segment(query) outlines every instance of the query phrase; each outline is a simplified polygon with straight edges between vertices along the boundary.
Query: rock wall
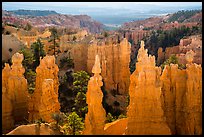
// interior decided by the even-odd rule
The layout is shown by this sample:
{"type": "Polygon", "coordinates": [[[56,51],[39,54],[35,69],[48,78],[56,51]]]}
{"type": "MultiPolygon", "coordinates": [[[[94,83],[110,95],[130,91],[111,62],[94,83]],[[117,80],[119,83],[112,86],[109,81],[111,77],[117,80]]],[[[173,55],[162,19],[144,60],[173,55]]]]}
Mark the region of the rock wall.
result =
{"type": "Polygon", "coordinates": [[[109,91],[114,90],[116,90],[118,94],[127,94],[128,92],[129,82],[130,70],[129,72],[130,53],[130,49],[131,47],[127,40],[127,39],[124,38],[121,42],[117,44],[115,42],[115,44],[111,41],[106,42],[102,42],[101,45],[99,43],[93,42],[88,48],[87,70],[90,74],[91,70],[92,65],[93,67],[95,55],[96,56],[98,54],[101,60],[102,68],[102,72],[101,74],[103,78],[105,85],[105,89],[109,91]]]}
{"type": "Polygon", "coordinates": [[[83,134],[88,135],[103,135],[104,133],[104,129],[106,117],[106,113],[104,109],[102,104],[103,94],[101,90],[101,86],[103,85],[102,78],[100,75],[101,71],[99,56],[97,55],[96,54],[95,63],[93,67],[92,72],[93,74],[94,72],[94,76],[90,78],[89,82],[88,83],[88,90],[86,94],[86,101],[88,105],[88,112],[85,117],[85,128],[83,132],[83,134]]]}
{"type": "MultiPolygon", "coordinates": [[[[69,41],[69,40],[66,35],[61,38],[60,43],[60,49],[61,53],[57,54],[59,55],[56,60],[57,63],[60,64],[60,59],[65,58],[63,57],[68,57],[72,59],[73,59],[74,63],[74,71],[80,71],[82,70],[87,71],[87,60],[88,48],[90,41],[94,38],[90,35],[86,36],[85,30],[84,34],[82,32],[81,36],[83,34],[83,38],[82,36],[78,37],[81,38],[76,41],[69,41]],[[85,37],[87,38],[84,38],[85,37]]],[[[79,34],[81,33],[79,32],[78,32],[79,34]]]]}
{"type": "Polygon", "coordinates": [[[162,88],[162,95],[164,106],[163,108],[164,112],[165,115],[167,119],[167,123],[169,126],[171,130],[172,134],[177,134],[179,133],[178,129],[182,130],[183,122],[184,121],[186,121],[183,118],[182,111],[184,102],[183,97],[185,94],[186,81],[186,77],[185,70],[182,70],[178,69],[178,65],[172,64],[169,66],[165,66],[165,67],[161,76],[162,88]]]}
{"type": "Polygon", "coordinates": [[[26,118],[27,120],[28,112],[27,108],[28,100],[27,81],[24,77],[23,73],[24,75],[25,70],[22,65],[23,58],[24,60],[23,54],[15,53],[12,57],[12,64],[8,80],[7,91],[8,95],[11,100],[13,107],[13,114],[15,122],[15,123],[17,122],[24,121],[26,118]]]}
{"type": "MultiPolygon", "coordinates": [[[[55,57],[53,56],[48,56],[48,55],[41,59],[40,64],[36,69],[36,74],[37,72],[36,79],[36,85],[34,93],[32,95],[29,100],[29,121],[32,121],[40,119],[40,115],[39,114],[40,109],[39,106],[40,106],[42,102],[41,103],[42,94],[44,90],[50,90],[54,92],[53,94],[58,95],[58,86],[59,88],[58,73],[59,69],[58,67],[55,63],[55,57]],[[53,88],[52,86],[46,89],[43,89],[42,87],[45,79],[52,79],[53,81],[53,88]]],[[[47,94],[47,100],[45,97],[44,100],[49,101],[50,101],[52,97],[53,100],[56,100],[56,96],[52,96],[52,92],[50,96],[50,94],[47,94]]],[[[49,106],[46,107],[46,104],[44,108],[46,110],[49,110],[49,106]]],[[[53,110],[57,110],[58,108],[58,105],[56,105],[57,108],[52,108],[53,110]]],[[[45,111],[44,110],[40,110],[43,111],[45,111]]],[[[54,105],[49,105],[52,106],[54,105]]]]}
{"type": "Polygon", "coordinates": [[[141,47],[138,52],[138,56],[137,57],[138,61],[136,64],[136,69],[130,77],[130,85],[129,89],[130,101],[128,108],[127,116],[128,118],[127,127],[125,131],[126,136],[127,135],[141,135],[139,134],[146,135],[144,134],[150,135],[167,134],[171,134],[169,127],[167,126],[161,104],[161,86],[159,85],[160,81],[159,80],[159,76],[161,71],[159,67],[155,67],[155,57],[147,54],[147,50],[144,49],[144,43],[145,42],[141,41],[141,47]]]}
{"type": "Polygon", "coordinates": [[[163,101],[162,105],[164,110],[164,113],[167,119],[167,123],[171,130],[172,134],[187,135],[195,135],[193,134],[201,135],[202,133],[202,98],[202,78],[201,80],[202,70],[201,65],[199,65],[192,63],[194,54],[192,51],[186,52],[187,68],[182,70],[178,69],[178,65],[174,64],[172,64],[169,66],[165,66],[165,67],[161,76],[162,86],[162,95],[163,101]]]}
{"type": "MultiPolygon", "coordinates": [[[[127,40],[128,39],[124,39],[120,42],[118,43],[115,41],[119,39],[115,38],[111,38],[103,39],[101,43],[97,40],[87,40],[91,42],[84,41],[76,42],[62,42],[60,46],[61,53],[62,52],[67,52],[67,56],[70,56],[74,61],[74,71],[84,70],[91,74],[92,67],[94,64],[95,56],[98,54],[101,60],[102,68],[102,72],[101,74],[104,79],[105,86],[106,90],[110,91],[112,90],[116,90],[118,94],[126,94],[128,93],[129,81],[130,72],[129,71],[130,53],[130,49],[131,47],[127,40]]],[[[65,57],[61,55],[58,59],[57,59],[59,63],[60,58],[61,58],[65,57]]]]}
{"type": "Polygon", "coordinates": [[[133,41],[132,45],[133,43],[135,45],[146,36],[148,36],[150,32],[145,30],[135,30],[133,31],[129,31],[125,32],[124,36],[125,36],[126,39],[131,40],[133,41]]]}
{"type": "Polygon", "coordinates": [[[182,133],[186,134],[195,135],[202,135],[202,76],[202,70],[201,65],[193,64],[187,64],[187,70],[186,68],[187,78],[187,88],[185,96],[186,102],[184,112],[186,123],[185,124],[184,131],[186,131],[182,133]]]}
{"type": "Polygon", "coordinates": [[[74,71],[86,70],[87,68],[87,57],[88,47],[86,42],[68,42],[66,43],[61,43],[60,48],[61,52],[65,52],[66,51],[67,53],[66,54],[64,53],[62,55],[64,54],[65,56],[58,57],[59,59],[57,60],[59,60],[64,57],[67,56],[68,56],[73,59],[74,63],[74,71]]]}

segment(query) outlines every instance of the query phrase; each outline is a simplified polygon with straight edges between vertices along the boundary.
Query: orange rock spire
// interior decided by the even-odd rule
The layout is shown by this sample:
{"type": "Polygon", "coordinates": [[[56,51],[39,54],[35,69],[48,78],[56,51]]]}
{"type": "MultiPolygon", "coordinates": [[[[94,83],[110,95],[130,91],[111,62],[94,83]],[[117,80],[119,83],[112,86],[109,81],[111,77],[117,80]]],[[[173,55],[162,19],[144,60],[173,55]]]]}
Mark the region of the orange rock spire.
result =
{"type": "Polygon", "coordinates": [[[27,111],[28,105],[27,107],[28,101],[28,96],[27,85],[27,81],[24,77],[23,72],[24,74],[25,70],[22,65],[22,62],[24,58],[23,54],[15,53],[12,57],[12,64],[10,72],[10,75],[8,79],[8,95],[10,98],[12,102],[13,106],[13,113],[15,121],[15,122],[19,122],[23,120],[27,119],[28,113],[28,109],[27,111]]]}
{"type": "MultiPolygon", "coordinates": [[[[56,105],[52,105],[48,106],[47,107],[54,106],[56,106],[57,107],[52,109],[55,110],[59,109],[59,101],[55,102],[56,100],[56,94],[58,97],[58,85],[59,87],[58,74],[59,69],[58,67],[55,63],[55,57],[53,56],[48,56],[48,55],[41,59],[40,64],[36,69],[36,74],[37,72],[36,79],[36,85],[35,90],[29,101],[29,121],[32,121],[37,120],[41,118],[40,115],[39,111],[50,110],[48,107],[47,109],[46,106],[40,108],[44,110],[40,110],[39,106],[40,107],[42,104],[41,99],[47,100],[48,102],[44,104],[49,104],[49,101],[53,99],[55,103],[57,103],[56,105]],[[53,81],[53,86],[49,86],[46,88],[42,88],[45,83],[44,84],[45,79],[52,79],[53,81]],[[50,91],[50,94],[47,94],[47,96],[43,96],[44,98],[41,97],[46,90],[50,91]],[[51,92],[53,92],[55,93],[51,93],[51,92]],[[52,96],[53,95],[55,96],[52,96]]],[[[51,113],[54,111],[50,111],[45,113],[51,113]]],[[[44,112],[43,113],[44,115],[44,112]]]]}
{"type": "Polygon", "coordinates": [[[148,51],[144,49],[144,43],[142,40],[141,45],[141,47],[138,52],[138,61],[136,64],[136,69],[130,77],[130,85],[129,89],[130,101],[127,114],[128,118],[127,128],[126,129],[125,134],[130,135],[136,135],[143,134],[141,135],[147,134],[151,135],[156,134],[171,134],[170,131],[169,127],[168,127],[164,118],[164,114],[161,105],[161,101],[160,97],[161,93],[161,88],[159,85],[159,81],[160,69],[157,67],[155,67],[155,60],[154,56],[148,56],[147,52],[148,51]]]}
{"type": "Polygon", "coordinates": [[[86,94],[87,101],[88,107],[88,113],[86,114],[85,121],[85,129],[83,133],[84,134],[88,135],[86,134],[99,135],[104,134],[104,129],[106,117],[106,113],[102,105],[102,102],[103,94],[101,90],[101,86],[103,85],[102,78],[100,75],[101,71],[100,62],[98,55],[96,55],[95,59],[95,63],[93,67],[92,71],[94,74],[94,76],[90,78],[89,82],[88,83],[88,90],[86,94]]]}

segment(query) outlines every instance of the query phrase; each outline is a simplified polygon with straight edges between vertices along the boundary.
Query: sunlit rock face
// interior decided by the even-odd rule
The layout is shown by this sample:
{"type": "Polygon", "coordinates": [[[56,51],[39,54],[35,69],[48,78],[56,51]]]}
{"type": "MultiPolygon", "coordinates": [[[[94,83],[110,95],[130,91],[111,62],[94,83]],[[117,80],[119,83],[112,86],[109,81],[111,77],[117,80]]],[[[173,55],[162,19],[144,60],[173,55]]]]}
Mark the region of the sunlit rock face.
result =
{"type": "Polygon", "coordinates": [[[60,48],[61,52],[62,52],[64,53],[60,54],[61,57],[60,58],[67,56],[73,59],[74,65],[74,71],[78,71],[82,70],[86,71],[87,67],[86,68],[87,64],[87,58],[88,44],[85,42],[65,42],[61,41],[60,48]],[[66,52],[66,53],[63,52],[67,51],[66,52]]]}
{"type": "MultiPolygon", "coordinates": [[[[49,90],[50,92],[54,92],[55,96],[57,94],[58,96],[58,86],[59,88],[58,73],[59,69],[57,65],[55,63],[55,57],[53,56],[48,56],[48,55],[41,59],[40,64],[36,69],[36,74],[37,72],[36,79],[36,85],[34,93],[31,96],[29,100],[29,121],[32,121],[40,119],[40,115],[39,114],[41,102],[42,95],[44,91],[42,90],[49,90]],[[47,87],[47,89],[43,89],[43,83],[45,79],[52,79],[53,81],[53,86],[47,87]]],[[[54,98],[52,99],[55,101],[56,96],[52,97],[51,95],[47,94],[47,96],[44,96],[48,98],[47,100],[50,100],[50,98],[54,98]]],[[[45,108],[45,110],[48,109],[50,108],[45,108]]],[[[58,106],[57,104],[56,106],[58,106]]],[[[47,107],[49,107],[48,105],[47,107]]],[[[46,101],[46,98],[45,99],[46,101]]]]}
{"type": "Polygon", "coordinates": [[[191,63],[192,64],[187,64],[187,70],[186,68],[187,78],[187,84],[185,96],[186,101],[184,109],[185,121],[186,123],[184,129],[184,134],[188,134],[192,135],[196,134],[197,135],[201,135],[202,133],[202,69],[201,65],[199,65],[191,63]]]}
{"type": "Polygon", "coordinates": [[[5,63],[5,66],[3,70],[2,71],[2,87],[5,87],[6,92],[8,89],[8,79],[10,75],[11,68],[10,68],[9,64],[5,63]]]}
{"type": "Polygon", "coordinates": [[[102,78],[100,75],[101,71],[99,56],[97,55],[96,54],[95,63],[93,67],[92,72],[93,74],[94,72],[94,76],[90,78],[89,82],[88,83],[88,90],[86,94],[86,101],[88,105],[88,112],[85,117],[85,128],[83,132],[83,134],[88,135],[100,135],[104,134],[104,129],[106,117],[106,113],[104,109],[102,104],[103,94],[101,90],[101,86],[103,85],[102,78]]]}
{"type": "Polygon", "coordinates": [[[3,122],[2,126],[3,132],[6,132],[13,128],[15,123],[18,123],[26,120],[28,116],[28,113],[27,107],[28,101],[27,81],[26,78],[25,80],[23,73],[24,75],[25,70],[22,65],[23,58],[24,60],[23,54],[15,53],[12,57],[12,65],[10,68],[9,64],[5,64],[5,66],[3,70],[2,71],[2,120],[3,122]]]}
{"type": "Polygon", "coordinates": [[[12,57],[12,64],[11,69],[9,75],[8,81],[7,90],[8,95],[11,100],[13,107],[13,114],[15,122],[19,122],[24,120],[27,119],[28,113],[27,107],[28,101],[27,81],[24,77],[23,73],[24,75],[25,70],[22,65],[23,58],[24,60],[23,54],[15,53],[12,57]]]}
{"type": "Polygon", "coordinates": [[[104,128],[105,134],[106,135],[123,135],[125,132],[126,126],[127,128],[127,123],[128,119],[126,118],[121,118],[123,119],[119,119],[113,122],[109,123],[106,124],[104,128]]]}
{"type": "Polygon", "coordinates": [[[130,135],[143,135],[147,134],[152,135],[157,134],[155,135],[162,134],[171,134],[170,130],[166,123],[166,119],[165,119],[161,104],[161,88],[159,78],[160,72],[161,74],[161,69],[157,67],[155,67],[155,57],[150,55],[151,56],[148,56],[147,51],[144,47],[144,43],[142,40],[141,45],[141,47],[138,52],[138,56],[137,57],[138,61],[136,64],[136,69],[130,77],[130,85],[129,89],[130,101],[127,114],[128,118],[127,127],[125,131],[125,134],[130,135]]]}
{"type": "Polygon", "coordinates": [[[42,84],[42,94],[39,107],[39,114],[41,118],[47,122],[49,122],[49,123],[54,121],[54,119],[53,119],[51,114],[57,113],[61,112],[59,111],[60,109],[60,105],[58,101],[58,95],[54,90],[54,83],[53,79],[44,79],[43,83],[42,84]]]}
{"type": "Polygon", "coordinates": [[[195,53],[192,51],[190,51],[186,53],[186,61],[188,62],[186,65],[187,68],[182,70],[178,69],[178,65],[174,64],[172,64],[169,66],[165,66],[165,67],[161,76],[162,88],[163,107],[165,115],[167,119],[167,123],[169,126],[172,132],[172,134],[187,135],[202,134],[202,122],[201,124],[202,118],[202,80],[201,76],[202,74],[202,70],[201,65],[198,65],[194,63],[192,63],[195,53]]]}
{"type": "Polygon", "coordinates": [[[13,113],[12,114],[13,110],[13,106],[11,101],[6,91],[6,88],[4,87],[2,87],[2,132],[5,133],[6,133],[11,130],[14,126],[14,122],[13,113]]]}
{"type": "Polygon", "coordinates": [[[62,134],[58,131],[57,131],[50,126],[52,125],[45,123],[41,123],[43,124],[38,125],[40,124],[35,124],[21,125],[16,128],[10,132],[5,135],[60,135],[62,134]]]}
{"type": "Polygon", "coordinates": [[[184,102],[183,98],[185,94],[186,90],[186,74],[185,70],[182,70],[178,69],[178,65],[176,64],[172,64],[169,66],[165,66],[165,67],[160,78],[161,79],[162,93],[162,104],[165,116],[166,116],[167,122],[171,130],[172,134],[177,134],[179,131],[178,127],[182,128],[182,126],[181,126],[184,120],[182,109],[183,109],[184,102]]]}
{"type": "Polygon", "coordinates": [[[100,58],[102,66],[101,65],[102,70],[101,74],[103,78],[105,84],[105,88],[107,91],[116,90],[118,94],[128,94],[129,83],[130,69],[129,71],[130,53],[131,44],[124,38],[121,42],[116,44],[112,41],[111,40],[106,43],[101,43],[103,44],[99,45],[96,43],[92,43],[88,48],[87,70],[90,74],[93,64],[94,66],[94,60],[96,55],[98,54],[100,58]]]}
{"type": "Polygon", "coordinates": [[[89,43],[85,42],[66,42],[65,36],[64,36],[61,42],[60,47],[61,52],[62,52],[66,51],[68,55],[69,56],[73,59],[74,63],[74,71],[84,70],[91,74],[92,67],[94,64],[96,55],[99,55],[101,64],[102,71],[101,74],[103,78],[105,85],[104,83],[106,91],[116,90],[117,94],[121,94],[123,95],[128,94],[129,82],[130,71],[129,69],[131,46],[129,42],[128,42],[126,38],[119,42],[116,42],[116,38],[111,38],[103,39],[101,44],[98,40],[93,40],[89,43]]]}
{"type": "Polygon", "coordinates": [[[5,63],[5,66],[3,70],[2,71],[2,132],[5,133],[11,129],[13,128],[14,124],[13,111],[13,105],[7,91],[8,89],[8,80],[11,68],[10,68],[9,64],[5,63]]]}

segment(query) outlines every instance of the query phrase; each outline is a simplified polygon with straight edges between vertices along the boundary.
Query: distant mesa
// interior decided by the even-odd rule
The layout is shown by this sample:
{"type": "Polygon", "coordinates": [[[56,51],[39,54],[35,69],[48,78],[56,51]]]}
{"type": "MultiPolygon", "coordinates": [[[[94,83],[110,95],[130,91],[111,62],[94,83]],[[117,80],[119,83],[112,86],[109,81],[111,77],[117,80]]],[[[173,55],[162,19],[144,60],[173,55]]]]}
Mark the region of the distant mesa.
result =
{"type": "Polygon", "coordinates": [[[49,10],[28,10],[20,9],[18,10],[12,10],[7,12],[12,13],[16,15],[22,15],[37,16],[45,16],[58,14],[60,14],[55,11],[49,10]]]}

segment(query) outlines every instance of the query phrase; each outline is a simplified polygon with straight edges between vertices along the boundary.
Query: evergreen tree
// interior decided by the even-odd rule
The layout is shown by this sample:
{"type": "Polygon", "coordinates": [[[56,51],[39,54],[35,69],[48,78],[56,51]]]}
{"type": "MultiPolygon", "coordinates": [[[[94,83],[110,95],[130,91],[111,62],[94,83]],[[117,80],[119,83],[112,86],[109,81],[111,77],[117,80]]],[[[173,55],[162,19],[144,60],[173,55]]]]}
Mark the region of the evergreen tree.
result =
{"type": "Polygon", "coordinates": [[[35,67],[39,66],[40,62],[40,57],[44,58],[43,57],[45,56],[45,52],[43,48],[44,46],[40,40],[39,38],[38,40],[31,45],[31,49],[33,50],[35,60],[34,67],[37,68],[35,67]]]}
{"type": "Polygon", "coordinates": [[[76,112],[79,116],[84,118],[86,113],[87,113],[88,107],[87,109],[86,98],[86,94],[87,90],[88,82],[90,78],[90,77],[87,72],[83,71],[78,71],[80,72],[73,73],[73,79],[74,77],[73,85],[73,89],[72,89],[75,95],[75,99],[74,102],[75,102],[74,106],[75,106],[74,108],[76,112]]]}
{"type": "Polygon", "coordinates": [[[86,93],[87,89],[88,82],[90,78],[90,77],[87,72],[83,71],[78,71],[80,72],[73,73],[74,82],[73,83],[73,91],[76,93],[81,92],[86,93]]]}
{"type": "Polygon", "coordinates": [[[19,53],[23,54],[24,56],[24,61],[23,59],[22,64],[26,70],[31,69],[33,70],[33,65],[35,61],[34,55],[32,51],[33,50],[29,50],[31,49],[24,47],[26,48],[22,48],[19,53]]]}
{"type": "Polygon", "coordinates": [[[55,55],[56,48],[58,45],[59,44],[55,41],[59,39],[58,33],[56,28],[54,27],[50,29],[51,33],[51,37],[50,42],[54,42],[53,43],[52,47],[53,46],[52,48],[54,49],[54,57],[55,55]]]}
{"type": "Polygon", "coordinates": [[[86,103],[86,94],[82,92],[78,92],[76,96],[74,101],[75,101],[74,107],[75,105],[75,112],[76,110],[80,117],[86,118],[85,117],[85,115],[88,111],[88,107],[86,103]]]}
{"type": "Polygon", "coordinates": [[[65,134],[70,135],[79,135],[80,133],[80,131],[82,131],[84,127],[84,123],[82,122],[82,118],[79,117],[76,112],[73,112],[67,116],[67,121],[64,125],[63,128],[65,132],[65,134]]]}
{"type": "Polygon", "coordinates": [[[25,73],[24,73],[26,80],[27,78],[28,84],[28,91],[29,93],[33,93],[35,89],[35,82],[36,74],[34,64],[35,60],[33,51],[28,48],[23,48],[20,50],[20,54],[21,52],[24,56],[24,60],[22,61],[22,65],[23,65],[25,69],[25,73]]]}

